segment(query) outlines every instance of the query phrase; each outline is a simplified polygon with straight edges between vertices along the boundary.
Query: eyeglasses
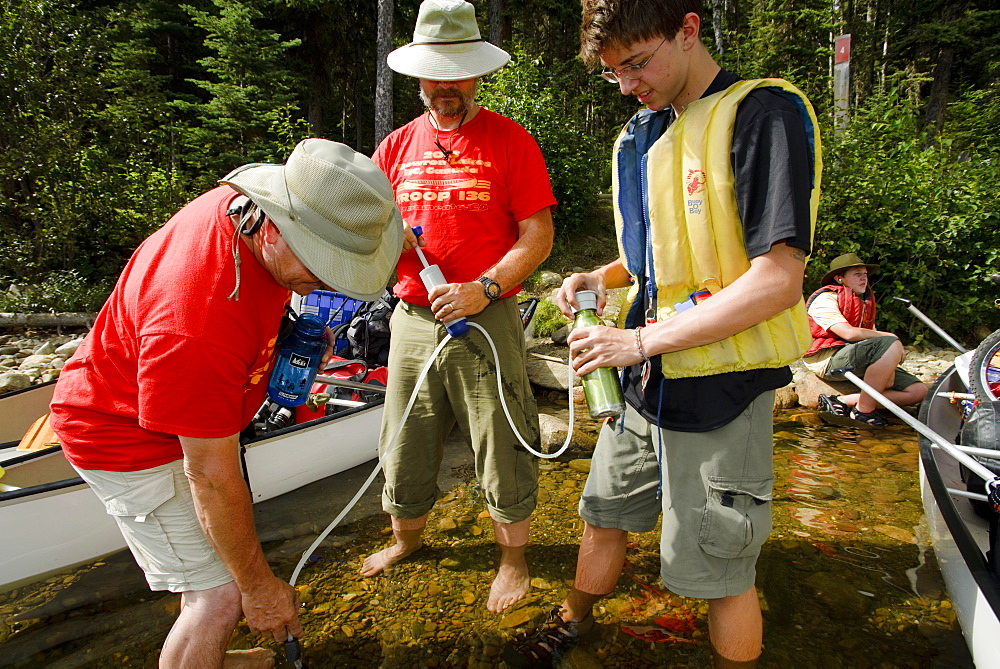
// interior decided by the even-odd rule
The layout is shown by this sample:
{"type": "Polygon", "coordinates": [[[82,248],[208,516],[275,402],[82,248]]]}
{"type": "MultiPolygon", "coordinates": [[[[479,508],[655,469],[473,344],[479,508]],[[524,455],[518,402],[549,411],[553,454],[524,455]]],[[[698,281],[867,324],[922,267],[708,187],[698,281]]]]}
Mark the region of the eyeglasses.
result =
{"type": "Polygon", "coordinates": [[[649,56],[641,62],[636,64],[628,65],[618,70],[607,68],[601,72],[601,76],[606,80],[612,83],[620,83],[620,79],[625,79],[634,80],[642,77],[644,67],[647,65],[667,38],[665,37],[649,56]]]}

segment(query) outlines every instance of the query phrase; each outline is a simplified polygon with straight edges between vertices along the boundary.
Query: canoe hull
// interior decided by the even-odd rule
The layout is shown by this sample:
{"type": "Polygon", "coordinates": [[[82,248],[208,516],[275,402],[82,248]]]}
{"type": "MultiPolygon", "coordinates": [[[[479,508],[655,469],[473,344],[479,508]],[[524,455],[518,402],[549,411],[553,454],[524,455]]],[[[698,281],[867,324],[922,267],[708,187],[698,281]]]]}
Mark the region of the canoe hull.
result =
{"type": "Polygon", "coordinates": [[[267,500],[372,460],[378,458],[378,440],[384,406],[380,404],[356,409],[343,416],[332,416],[281,431],[265,439],[248,443],[245,458],[254,503],[267,500]]]}
{"type": "MultiPolygon", "coordinates": [[[[0,445],[0,464],[7,470],[0,482],[0,525],[0,591],[36,580],[46,575],[97,559],[125,547],[125,542],[116,524],[92,490],[75,473],[58,447],[30,453],[17,453],[14,441],[0,445]]],[[[262,436],[247,443],[245,458],[254,503],[273,498],[376,458],[379,432],[383,406],[381,401],[262,436]]],[[[20,396],[16,401],[19,411],[39,397],[46,407],[51,388],[38,388],[36,398],[20,396]]],[[[7,412],[7,395],[0,397],[0,416],[7,412]]]]}
{"type": "MultiPolygon", "coordinates": [[[[59,488],[57,482],[27,488],[30,494],[16,498],[10,493],[0,494],[0,533],[5,549],[0,552],[0,589],[6,589],[67,567],[90,561],[123,548],[125,544],[117,525],[87,484],[76,476],[60,481],[66,485],[59,488]]],[[[47,467],[44,461],[56,459],[67,465],[60,449],[55,451],[32,454],[33,458],[20,465],[5,465],[13,476],[19,468],[47,467]]]]}
{"type": "MultiPolygon", "coordinates": [[[[964,490],[958,464],[940,449],[934,448],[926,438],[920,437],[920,477],[922,501],[938,563],[961,626],[964,637],[978,669],[1000,668],[1000,654],[996,649],[996,640],[1000,638],[1000,582],[985,566],[984,552],[988,544],[988,522],[974,513],[968,499],[948,492],[948,488],[964,490]]],[[[920,412],[920,420],[941,436],[955,443],[961,424],[959,410],[946,399],[935,396],[937,392],[967,392],[966,388],[953,366],[941,376],[925,400],[920,412]]]]}

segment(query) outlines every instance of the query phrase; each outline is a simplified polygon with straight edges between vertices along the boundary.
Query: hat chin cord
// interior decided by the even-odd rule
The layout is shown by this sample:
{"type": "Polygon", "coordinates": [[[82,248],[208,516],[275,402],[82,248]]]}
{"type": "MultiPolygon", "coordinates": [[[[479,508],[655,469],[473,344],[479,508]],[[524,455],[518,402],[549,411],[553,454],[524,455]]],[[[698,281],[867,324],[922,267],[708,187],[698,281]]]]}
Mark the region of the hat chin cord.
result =
{"type": "Polygon", "coordinates": [[[238,301],[241,282],[241,257],[239,243],[239,238],[241,234],[251,237],[260,230],[266,218],[266,214],[263,209],[247,198],[246,202],[227,211],[225,215],[230,216],[238,215],[240,217],[231,241],[231,251],[235,265],[235,288],[226,299],[238,301]],[[259,213],[256,220],[251,220],[255,211],[259,213]]]}
{"type": "Polygon", "coordinates": [[[440,139],[440,129],[429,109],[428,112],[428,120],[435,131],[435,144],[444,155],[445,159],[451,162],[451,156],[453,153],[454,137],[461,128],[468,114],[468,110],[464,110],[458,125],[449,137],[449,148],[445,149],[440,139]]]}

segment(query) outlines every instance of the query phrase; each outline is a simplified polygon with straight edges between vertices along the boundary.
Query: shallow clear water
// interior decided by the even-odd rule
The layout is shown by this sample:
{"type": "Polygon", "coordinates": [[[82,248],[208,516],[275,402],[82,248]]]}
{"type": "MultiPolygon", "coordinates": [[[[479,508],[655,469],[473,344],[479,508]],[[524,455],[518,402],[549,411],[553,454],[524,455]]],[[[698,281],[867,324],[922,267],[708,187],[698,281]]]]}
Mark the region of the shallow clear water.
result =
{"type": "MultiPolygon", "coordinates": [[[[775,527],[758,563],[758,587],[765,618],[765,648],[761,667],[972,667],[931,551],[925,543],[917,471],[917,437],[905,426],[866,430],[823,425],[814,412],[796,410],[775,416],[775,527]]],[[[496,557],[491,526],[460,439],[451,440],[441,487],[448,491],[432,513],[424,548],[385,574],[366,580],[357,575],[363,556],[388,544],[387,522],[379,510],[379,481],[316,553],[299,578],[307,666],[497,667],[504,642],[560,602],[572,580],[581,525],[575,509],[590,464],[587,447],[575,447],[556,461],[542,463],[541,494],[529,551],[533,587],[526,600],[501,616],[485,611],[485,598],[494,574],[496,557]]],[[[127,552],[0,595],[0,666],[105,667],[155,667],[158,649],[177,612],[179,596],[150,592],[127,552]]],[[[658,582],[658,533],[632,535],[626,567],[613,596],[605,599],[597,617],[603,631],[561,660],[564,667],[709,666],[705,604],[671,594],[658,582]]],[[[278,574],[288,577],[302,552],[354,494],[375,462],[255,507],[259,531],[269,560],[278,574]]],[[[234,635],[233,648],[256,645],[244,625],[234,635]]],[[[567,403],[540,399],[545,413],[564,415],[567,403]]],[[[592,438],[599,425],[586,420],[582,430],[592,438]]]]}

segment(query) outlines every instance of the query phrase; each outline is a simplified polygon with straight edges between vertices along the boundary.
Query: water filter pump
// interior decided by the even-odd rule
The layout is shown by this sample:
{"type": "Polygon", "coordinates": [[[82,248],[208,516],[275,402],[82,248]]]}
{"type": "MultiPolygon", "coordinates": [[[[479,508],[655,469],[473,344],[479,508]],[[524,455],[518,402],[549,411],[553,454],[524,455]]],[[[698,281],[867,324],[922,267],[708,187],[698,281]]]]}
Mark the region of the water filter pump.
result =
{"type": "MultiPolygon", "coordinates": [[[[424,268],[419,274],[429,295],[436,286],[448,283],[444,277],[438,265],[429,265],[418,243],[414,248],[424,268]]],[[[469,332],[470,327],[464,316],[443,323],[451,336],[456,338],[461,337],[469,332]]],[[[422,226],[413,226],[412,230],[418,239],[422,234],[422,226]]]]}

